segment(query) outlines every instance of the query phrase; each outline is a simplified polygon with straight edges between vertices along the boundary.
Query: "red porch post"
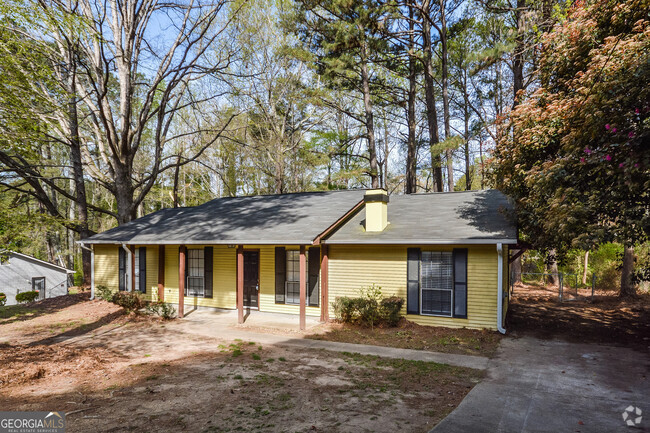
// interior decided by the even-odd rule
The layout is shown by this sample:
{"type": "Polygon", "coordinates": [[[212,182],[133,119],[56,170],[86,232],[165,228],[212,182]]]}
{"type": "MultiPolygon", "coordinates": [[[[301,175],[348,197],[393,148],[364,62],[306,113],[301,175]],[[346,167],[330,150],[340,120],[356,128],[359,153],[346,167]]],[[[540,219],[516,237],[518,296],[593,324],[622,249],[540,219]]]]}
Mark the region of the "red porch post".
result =
{"type": "Polygon", "coordinates": [[[164,301],[164,287],[165,281],[164,283],[165,275],[165,245],[159,245],[158,260],[158,300],[162,302],[164,301]]]}
{"type": "Polygon", "coordinates": [[[244,293],[243,289],[244,281],[244,267],[243,246],[238,244],[237,249],[237,279],[236,283],[237,297],[238,323],[240,324],[244,323],[243,300],[244,293]]]}
{"type": "Polygon", "coordinates": [[[179,291],[178,295],[179,299],[178,310],[178,317],[183,319],[184,313],[184,303],[185,281],[185,274],[186,252],[186,247],[183,245],[181,245],[179,251],[179,291]]]}
{"type": "Polygon", "coordinates": [[[328,246],[321,244],[321,288],[320,286],[321,294],[321,315],[320,320],[325,322],[329,320],[329,316],[328,309],[329,306],[328,301],[328,246]]]}
{"type": "Polygon", "coordinates": [[[299,314],[300,312],[300,330],[306,330],[306,266],[305,245],[300,245],[300,274],[299,279],[300,301],[299,314]]]}

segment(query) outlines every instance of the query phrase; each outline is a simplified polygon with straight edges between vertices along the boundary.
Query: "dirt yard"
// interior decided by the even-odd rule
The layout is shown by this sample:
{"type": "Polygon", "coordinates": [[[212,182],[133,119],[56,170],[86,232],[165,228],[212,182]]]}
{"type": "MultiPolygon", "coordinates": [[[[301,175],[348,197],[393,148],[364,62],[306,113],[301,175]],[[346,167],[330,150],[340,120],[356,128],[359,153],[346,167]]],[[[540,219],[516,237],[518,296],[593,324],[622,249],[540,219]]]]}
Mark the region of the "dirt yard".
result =
{"type": "Polygon", "coordinates": [[[650,294],[644,294],[632,299],[620,299],[617,295],[610,293],[597,293],[592,300],[590,296],[591,291],[580,292],[577,298],[559,303],[556,287],[546,287],[535,285],[519,285],[515,287],[507,320],[509,329],[515,337],[519,335],[530,335],[542,338],[558,338],[573,342],[594,343],[623,346],[650,353],[650,294]]]}
{"type": "Polygon", "coordinates": [[[88,301],[85,294],[43,301],[0,320],[0,407],[4,410],[54,410],[66,412],[69,432],[108,431],[293,431],[366,431],[370,432],[427,431],[457,406],[483,374],[478,371],[432,363],[396,360],[312,350],[296,350],[262,346],[254,341],[227,341],[181,333],[178,327],[154,318],[127,316],[116,306],[102,301],[88,301]]]}

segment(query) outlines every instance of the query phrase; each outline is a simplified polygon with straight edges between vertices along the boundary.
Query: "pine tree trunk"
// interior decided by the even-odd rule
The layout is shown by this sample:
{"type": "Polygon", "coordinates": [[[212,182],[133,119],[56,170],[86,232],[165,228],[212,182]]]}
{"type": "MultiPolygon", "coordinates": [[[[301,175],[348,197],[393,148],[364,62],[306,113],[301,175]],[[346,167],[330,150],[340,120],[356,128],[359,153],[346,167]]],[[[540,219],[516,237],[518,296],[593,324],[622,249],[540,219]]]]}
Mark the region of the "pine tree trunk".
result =
{"type": "Polygon", "coordinates": [[[470,137],[469,124],[470,120],[469,103],[469,98],[467,90],[467,77],[465,74],[464,79],[464,87],[463,91],[464,105],[464,147],[465,165],[466,187],[467,192],[472,189],[473,176],[471,172],[470,153],[470,142],[469,144],[470,137]]]}
{"type": "Polygon", "coordinates": [[[636,288],[632,281],[632,275],[634,268],[634,248],[632,247],[625,246],[624,249],[623,261],[621,274],[621,278],[620,297],[632,297],[636,295],[636,288]]]}
{"type": "Polygon", "coordinates": [[[587,284],[588,263],[589,257],[589,251],[588,249],[585,253],[584,258],[584,267],[583,271],[582,284],[585,285],[587,284]]]}
{"type": "Polygon", "coordinates": [[[513,93],[514,97],[513,106],[514,107],[520,102],[520,98],[517,93],[524,88],[524,75],[523,77],[525,41],[524,43],[524,23],[523,19],[526,5],[526,0],[517,0],[517,3],[515,13],[515,18],[517,26],[517,34],[515,38],[515,51],[513,55],[513,93]]]}
{"type": "Polygon", "coordinates": [[[377,159],[373,110],[371,98],[369,81],[370,81],[367,62],[367,48],[364,43],[362,50],[361,69],[363,96],[368,146],[370,168],[371,186],[373,188],[378,188],[379,186],[378,166],[377,159]]]}
{"type": "Polygon", "coordinates": [[[429,133],[429,143],[431,147],[431,163],[433,182],[433,190],[439,192],[443,192],[442,165],[441,155],[432,147],[439,143],[437,113],[433,75],[431,34],[429,19],[430,5],[428,0],[423,3],[424,16],[422,20],[423,56],[423,61],[426,109],[429,133]]]}
{"type": "MultiPolygon", "coordinates": [[[[445,140],[449,139],[451,135],[450,120],[449,87],[448,72],[448,42],[447,37],[446,14],[445,5],[446,7],[446,0],[440,0],[441,27],[440,31],[442,70],[442,88],[445,140]]],[[[453,149],[447,148],[445,151],[447,174],[448,191],[454,191],[453,162],[453,149]]]]}
{"type": "Polygon", "coordinates": [[[414,9],[411,5],[409,9],[409,78],[408,103],[407,114],[408,130],[407,153],[405,194],[412,194],[417,192],[417,158],[416,135],[416,112],[415,108],[416,102],[416,72],[414,38],[414,9]]]}

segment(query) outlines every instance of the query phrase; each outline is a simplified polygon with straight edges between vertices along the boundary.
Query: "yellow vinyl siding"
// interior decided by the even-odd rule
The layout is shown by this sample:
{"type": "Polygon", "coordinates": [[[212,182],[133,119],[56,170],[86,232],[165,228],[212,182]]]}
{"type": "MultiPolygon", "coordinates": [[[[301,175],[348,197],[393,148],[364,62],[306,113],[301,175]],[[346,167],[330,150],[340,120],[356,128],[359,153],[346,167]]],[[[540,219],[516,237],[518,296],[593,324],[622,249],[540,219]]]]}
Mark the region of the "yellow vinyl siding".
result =
{"type": "MultiPolygon", "coordinates": [[[[213,298],[191,297],[184,297],[186,311],[194,306],[199,306],[232,309],[236,308],[236,248],[229,248],[225,245],[213,245],[213,298]]],[[[165,301],[178,304],[179,284],[179,245],[166,245],[165,250],[165,301]]],[[[190,246],[187,248],[204,248],[204,246],[190,246]]]]}
{"type": "MultiPolygon", "coordinates": [[[[245,246],[245,249],[260,249],[260,280],[259,307],[260,311],[280,313],[299,314],[299,305],[287,304],[275,304],[275,246],[273,245],[263,245],[259,246],[245,246]]],[[[306,315],[313,316],[320,316],[320,307],[314,307],[306,306],[306,315]]],[[[298,246],[286,246],[286,250],[299,250],[298,246]]],[[[305,254],[307,254],[307,246],[305,254]]]]}
{"type": "MultiPolygon", "coordinates": [[[[349,246],[331,245],[329,257],[329,304],[338,296],[358,296],[360,288],[374,283],[381,287],[384,296],[398,296],[406,299],[407,246],[349,246]]],[[[423,250],[450,251],[454,248],[468,248],[468,319],[416,315],[407,315],[407,319],[420,324],[440,326],[496,329],[497,321],[497,254],[495,245],[479,246],[448,246],[422,247],[423,250]]],[[[405,305],[401,314],[407,313],[405,305]]]]}
{"type": "Polygon", "coordinates": [[[95,286],[105,286],[113,290],[118,290],[119,286],[119,265],[118,246],[114,245],[94,245],[95,258],[94,266],[95,286]]]}
{"type": "Polygon", "coordinates": [[[165,245],[165,274],[164,297],[164,301],[166,302],[178,304],[179,279],[178,275],[179,267],[179,245],[165,245]]]}

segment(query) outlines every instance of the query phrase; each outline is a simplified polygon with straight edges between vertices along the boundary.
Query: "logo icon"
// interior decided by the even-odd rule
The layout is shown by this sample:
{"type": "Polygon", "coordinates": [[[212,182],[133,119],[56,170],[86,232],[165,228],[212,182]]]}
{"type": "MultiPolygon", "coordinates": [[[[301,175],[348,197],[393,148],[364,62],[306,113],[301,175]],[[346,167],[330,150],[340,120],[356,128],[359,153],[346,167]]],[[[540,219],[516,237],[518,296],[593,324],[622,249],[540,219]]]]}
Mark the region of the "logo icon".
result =
{"type": "Polygon", "coordinates": [[[640,408],[629,405],[622,414],[623,421],[629,426],[636,426],[640,424],[642,420],[642,411],[640,408]]]}

